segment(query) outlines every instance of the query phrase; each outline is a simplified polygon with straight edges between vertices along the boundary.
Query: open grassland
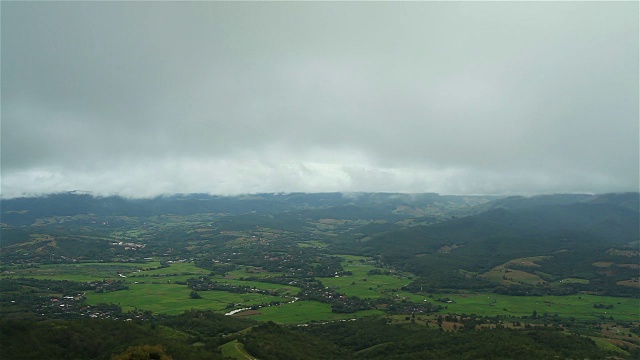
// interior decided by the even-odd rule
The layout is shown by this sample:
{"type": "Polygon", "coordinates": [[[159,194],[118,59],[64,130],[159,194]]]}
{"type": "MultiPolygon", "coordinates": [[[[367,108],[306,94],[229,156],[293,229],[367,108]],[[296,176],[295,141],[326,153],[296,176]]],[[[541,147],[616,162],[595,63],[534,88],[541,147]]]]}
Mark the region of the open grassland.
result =
{"type": "MultiPolygon", "coordinates": [[[[296,301],[296,302],[284,304],[277,306],[264,307],[259,309],[257,313],[249,318],[261,321],[271,321],[283,324],[299,324],[317,321],[331,321],[369,316],[383,314],[383,312],[376,310],[370,310],[362,311],[352,314],[333,313],[329,304],[312,301],[296,301]]],[[[242,316],[242,313],[237,314],[242,316]]]]}
{"type": "Polygon", "coordinates": [[[232,293],[221,291],[206,291],[198,292],[203,299],[191,299],[189,295],[191,291],[187,286],[172,284],[130,284],[130,289],[104,293],[86,292],[86,304],[93,305],[100,303],[112,303],[120,305],[124,311],[133,310],[134,308],[151,311],[157,314],[163,314],[176,315],[191,309],[197,309],[219,311],[226,311],[229,304],[242,304],[238,307],[256,305],[277,301],[283,302],[289,300],[286,298],[253,293],[241,294],[232,293]]]}
{"type": "Polygon", "coordinates": [[[491,293],[473,293],[469,294],[447,294],[433,295],[433,299],[448,298],[453,302],[442,304],[448,307],[441,313],[472,314],[487,316],[503,315],[510,316],[531,316],[535,310],[539,316],[543,316],[545,312],[550,315],[557,314],[561,317],[573,317],[579,319],[597,319],[601,317],[607,318],[612,317],[616,320],[638,321],[640,305],[640,299],[599,296],[583,294],[579,295],[557,296],[510,296],[491,293]],[[612,305],[614,308],[594,308],[594,304],[612,305]]]}

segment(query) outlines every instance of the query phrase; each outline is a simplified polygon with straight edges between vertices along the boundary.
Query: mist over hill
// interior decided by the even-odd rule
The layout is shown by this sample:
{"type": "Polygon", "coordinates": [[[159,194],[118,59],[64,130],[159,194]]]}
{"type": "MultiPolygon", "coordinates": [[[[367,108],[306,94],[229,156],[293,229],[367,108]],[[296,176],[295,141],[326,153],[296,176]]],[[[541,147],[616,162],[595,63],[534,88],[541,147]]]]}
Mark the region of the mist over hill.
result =
{"type": "Polygon", "coordinates": [[[38,197],[29,197],[0,200],[2,211],[2,221],[9,224],[28,224],[41,217],[66,216],[81,214],[93,214],[99,216],[149,216],[163,214],[189,215],[201,213],[211,213],[229,215],[237,215],[249,213],[260,214],[272,214],[287,211],[308,211],[329,209],[333,212],[342,211],[344,216],[359,217],[358,209],[368,208],[372,211],[389,216],[393,213],[409,216],[413,213],[446,214],[457,211],[466,211],[469,207],[483,204],[496,198],[491,196],[442,196],[437,194],[363,193],[268,193],[233,196],[221,196],[202,194],[179,194],[148,199],[129,199],[117,196],[95,197],[87,193],[68,192],[38,197]]]}

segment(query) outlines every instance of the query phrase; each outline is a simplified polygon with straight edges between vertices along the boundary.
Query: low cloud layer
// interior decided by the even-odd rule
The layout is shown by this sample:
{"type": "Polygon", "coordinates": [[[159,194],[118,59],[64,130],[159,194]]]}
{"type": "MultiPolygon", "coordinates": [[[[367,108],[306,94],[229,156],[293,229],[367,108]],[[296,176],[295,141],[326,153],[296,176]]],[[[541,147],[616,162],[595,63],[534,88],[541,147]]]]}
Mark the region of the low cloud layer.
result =
{"type": "Polygon", "coordinates": [[[79,189],[135,197],[194,192],[226,194],[261,192],[372,191],[435,192],[454,194],[527,194],[561,192],[637,191],[639,179],[638,2],[561,2],[347,3],[11,2],[2,4],[2,197],[9,197],[79,189]]]}

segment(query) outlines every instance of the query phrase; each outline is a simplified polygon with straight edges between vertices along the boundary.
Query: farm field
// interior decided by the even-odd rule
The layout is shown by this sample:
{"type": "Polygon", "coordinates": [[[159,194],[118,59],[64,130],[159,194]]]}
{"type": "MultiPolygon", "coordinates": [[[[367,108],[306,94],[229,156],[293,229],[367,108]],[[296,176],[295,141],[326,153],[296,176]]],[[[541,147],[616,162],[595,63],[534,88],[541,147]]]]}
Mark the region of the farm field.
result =
{"type": "Polygon", "coordinates": [[[468,294],[434,294],[432,298],[448,298],[453,302],[444,304],[448,307],[443,313],[472,314],[487,316],[503,315],[510,316],[531,316],[535,309],[539,317],[546,313],[550,315],[557,314],[561,317],[573,317],[579,319],[596,319],[612,317],[616,320],[635,321],[639,320],[640,299],[589,295],[588,294],[559,296],[510,296],[491,293],[472,293],[468,294]],[[594,308],[594,304],[613,305],[612,309],[600,308],[594,308]]]}
{"type": "Polygon", "coordinates": [[[108,279],[114,280],[123,278],[118,274],[128,275],[140,269],[159,267],[161,265],[157,262],[153,262],[141,264],[137,263],[129,263],[107,262],[101,263],[94,262],[90,263],[62,264],[47,264],[30,267],[19,267],[13,266],[0,273],[0,277],[26,277],[39,279],[62,280],[66,280],[84,282],[108,279]]]}
{"type": "Polygon", "coordinates": [[[278,284],[261,282],[253,281],[249,281],[229,279],[224,277],[211,277],[212,280],[220,283],[238,286],[248,286],[252,288],[263,290],[277,291],[283,295],[293,296],[297,294],[300,290],[299,288],[292,286],[282,285],[278,284]]]}
{"type": "Polygon", "coordinates": [[[238,316],[246,316],[250,314],[249,318],[261,321],[271,321],[283,324],[300,324],[312,322],[332,321],[357,318],[360,317],[383,314],[383,311],[371,310],[360,311],[352,314],[332,313],[330,304],[322,303],[315,301],[296,301],[296,302],[284,304],[277,306],[264,307],[259,309],[255,312],[239,313],[238,316]]]}
{"type": "Polygon", "coordinates": [[[187,310],[194,309],[221,311],[226,311],[228,304],[243,304],[238,307],[256,305],[277,301],[283,302],[289,300],[286,298],[252,293],[244,294],[239,294],[220,291],[205,291],[199,292],[201,299],[191,299],[189,295],[191,291],[187,286],[174,284],[129,284],[129,289],[104,293],[86,292],[86,304],[95,305],[101,303],[112,303],[120,305],[124,311],[136,309],[149,310],[157,314],[177,315],[187,310]]]}
{"type": "Polygon", "coordinates": [[[410,283],[410,274],[405,274],[398,271],[388,275],[370,275],[368,272],[375,269],[382,271],[386,270],[377,267],[372,264],[370,258],[361,256],[345,255],[340,255],[344,260],[341,264],[345,272],[351,272],[351,275],[343,275],[336,277],[326,277],[318,278],[326,286],[331,287],[340,292],[348,296],[356,296],[362,298],[370,298],[375,299],[386,296],[390,296],[391,291],[397,292],[402,287],[410,283]]]}
{"type": "MultiPolygon", "coordinates": [[[[130,275],[134,277],[136,276],[147,275],[151,276],[156,275],[186,274],[209,274],[210,272],[208,270],[196,267],[194,263],[187,262],[181,263],[171,263],[168,267],[161,267],[156,266],[155,269],[150,270],[146,270],[139,273],[134,273],[130,275]]],[[[147,268],[155,268],[150,266],[147,268]]]]}
{"type": "MultiPolygon", "coordinates": [[[[167,267],[159,268],[159,262],[140,264],[87,262],[76,264],[41,265],[34,267],[11,267],[2,272],[2,277],[30,277],[38,279],[65,280],[86,282],[107,279],[123,281],[130,289],[104,293],[86,292],[87,304],[112,303],[120,305],[124,311],[138,309],[149,310],[159,314],[177,314],[190,309],[205,309],[217,311],[226,311],[230,303],[239,304],[235,308],[279,301],[285,303],[276,307],[261,308],[252,318],[283,323],[303,323],[311,321],[324,321],[351,318],[351,314],[333,314],[329,304],[305,301],[286,303],[301,290],[297,287],[254,281],[239,280],[238,278],[252,276],[263,277],[281,275],[273,272],[247,272],[245,268],[232,271],[225,276],[211,276],[212,281],[237,286],[247,286],[261,290],[280,291],[283,297],[271,296],[253,293],[239,294],[220,291],[200,291],[201,299],[190,299],[188,286],[175,284],[200,275],[208,275],[210,271],[196,267],[194,263],[174,263],[167,267]]],[[[639,299],[598,296],[585,294],[564,296],[511,296],[489,293],[437,294],[428,296],[409,293],[399,289],[411,281],[409,275],[398,272],[387,275],[368,275],[369,271],[374,269],[383,270],[374,266],[367,257],[347,255],[342,255],[344,271],[353,273],[345,276],[318,278],[323,284],[349,296],[374,299],[385,297],[405,298],[417,303],[426,301],[447,307],[440,313],[475,314],[485,316],[503,315],[508,316],[530,316],[535,310],[540,317],[545,314],[582,319],[599,319],[612,317],[616,320],[638,321],[639,299]],[[440,304],[435,299],[448,298],[453,302],[440,304]],[[594,308],[594,304],[603,304],[603,308],[594,308]]],[[[360,316],[382,314],[377,309],[355,313],[360,316]]]]}
{"type": "Polygon", "coordinates": [[[227,272],[227,278],[244,278],[248,277],[263,278],[273,276],[281,276],[284,274],[281,272],[277,272],[259,271],[247,270],[252,268],[250,267],[244,267],[244,266],[239,269],[227,272]]]}

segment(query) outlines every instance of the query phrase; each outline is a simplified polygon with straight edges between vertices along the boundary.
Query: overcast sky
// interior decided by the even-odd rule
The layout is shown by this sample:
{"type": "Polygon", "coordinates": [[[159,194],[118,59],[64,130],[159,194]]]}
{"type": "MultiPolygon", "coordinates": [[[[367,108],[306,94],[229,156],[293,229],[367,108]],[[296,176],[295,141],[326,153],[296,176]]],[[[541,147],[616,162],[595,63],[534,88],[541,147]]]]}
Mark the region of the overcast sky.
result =
{"type": "Polygon", "coordinates": [[[134,197],[197,192],[220,194],[267,192],[383,191],[392,192],[438,192],[444,194],[518,194],[639,191],[639,2],[478,2],[328,3],[98,2],[1,2],[2,95],[2,194],[4,198],[78,189],[134,197]]]}

